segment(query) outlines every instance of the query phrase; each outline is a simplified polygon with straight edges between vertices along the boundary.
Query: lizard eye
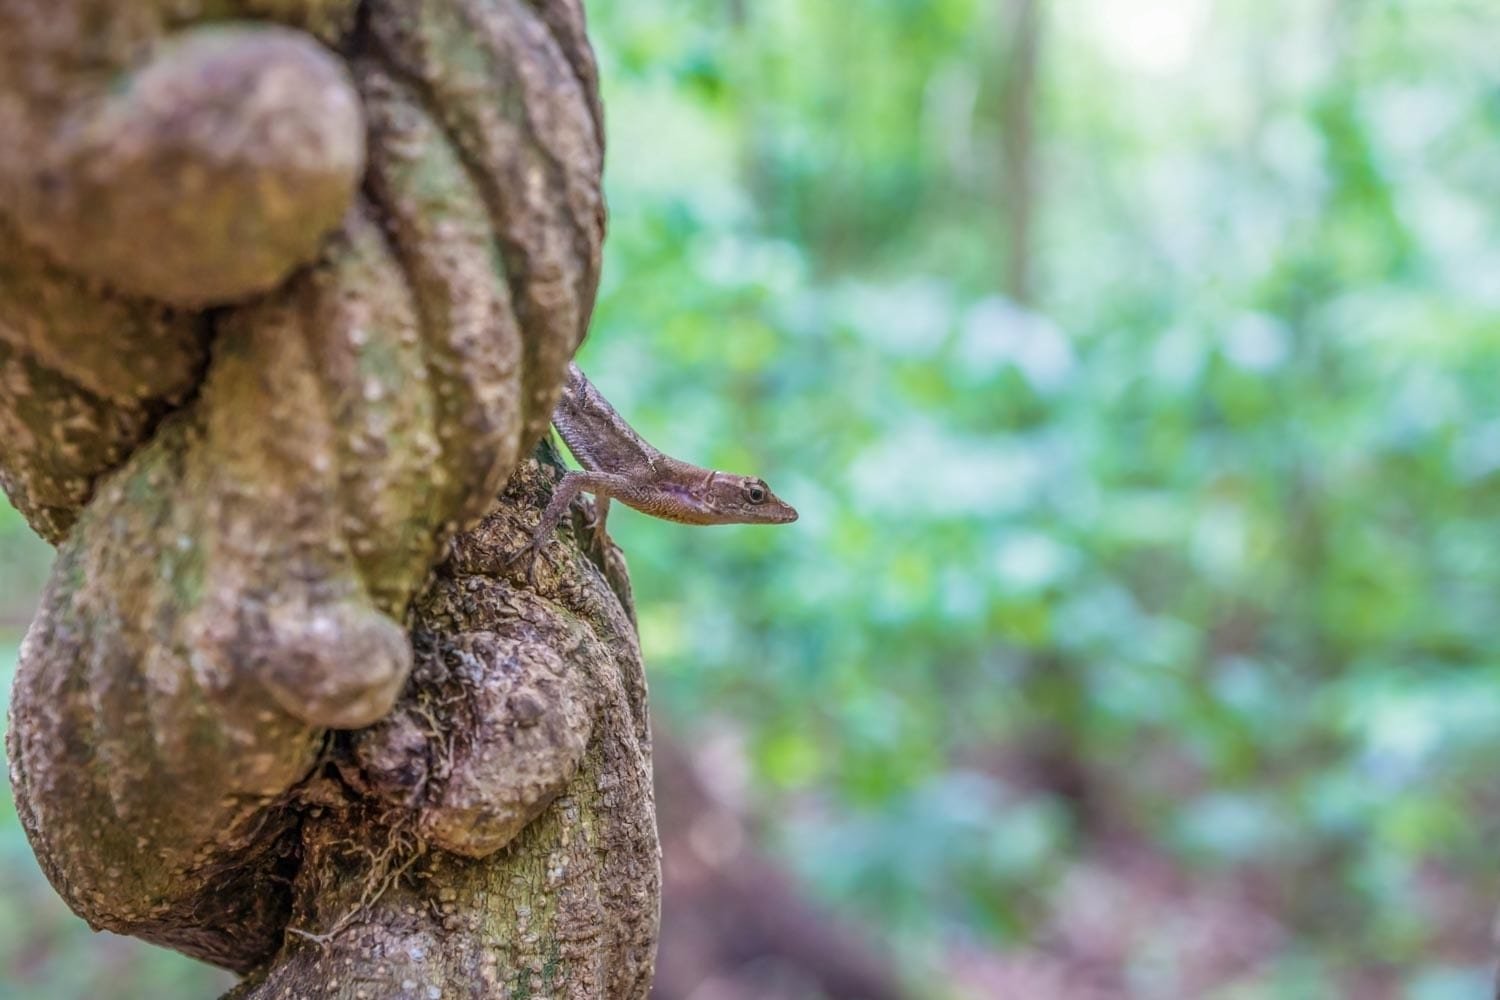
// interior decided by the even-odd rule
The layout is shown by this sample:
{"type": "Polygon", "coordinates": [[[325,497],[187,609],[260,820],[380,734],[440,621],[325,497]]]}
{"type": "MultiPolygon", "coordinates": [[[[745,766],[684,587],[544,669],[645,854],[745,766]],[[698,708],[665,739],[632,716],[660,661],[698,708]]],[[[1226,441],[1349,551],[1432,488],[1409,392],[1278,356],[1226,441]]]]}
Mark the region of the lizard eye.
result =
{"type": "Polygon", "coordinates": [[[763,503],[767,497],[767,492],[763,485],[756,483],[752,483],[746,486],[745,493],[746,497],[750,503],[755,504],[763,503]]]}

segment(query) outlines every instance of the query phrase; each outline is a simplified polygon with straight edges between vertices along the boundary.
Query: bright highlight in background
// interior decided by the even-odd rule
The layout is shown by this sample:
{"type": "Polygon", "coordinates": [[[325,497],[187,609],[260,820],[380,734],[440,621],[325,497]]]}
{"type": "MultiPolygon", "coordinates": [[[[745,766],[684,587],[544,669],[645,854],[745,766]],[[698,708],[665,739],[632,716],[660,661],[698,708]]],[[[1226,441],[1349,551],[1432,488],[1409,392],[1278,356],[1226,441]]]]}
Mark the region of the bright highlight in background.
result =
{"type": "Polygon", "coordinates": [[[1169,76],[1187,70],[1204,38],[1210,17],[1206,0],[1093,0],[1085,17],[1097,46],[1124,69],[1159,76],[1169,76]]]}

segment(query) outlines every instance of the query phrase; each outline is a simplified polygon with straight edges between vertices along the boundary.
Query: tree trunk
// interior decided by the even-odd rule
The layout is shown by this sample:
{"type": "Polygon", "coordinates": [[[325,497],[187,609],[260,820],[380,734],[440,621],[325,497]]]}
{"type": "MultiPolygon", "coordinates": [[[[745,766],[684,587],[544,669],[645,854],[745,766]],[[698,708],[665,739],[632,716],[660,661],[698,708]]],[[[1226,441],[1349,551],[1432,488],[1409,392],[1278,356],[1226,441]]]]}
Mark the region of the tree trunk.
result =
{"type": "Polygon", "coordinates": [[[595,73],[577,0],[277,0],[205,5],[245,20],[191,24],[189,6],[110,0],[0,3],[0,485],[59,555],[18,666],[8,747],[19,813],[45,872],[71,907],[95,926],[142,937],[248,975],[237,997],[644,997],[649,987],[659,896],[644,683],[619,553],[581,550],[565,531],[530,577],[507,563],[547,495],[555,466],[531,461],[594,303],[602,235],[602,134],[595,73]]]}
{"type": "Polygon", "coordinates": [[[1003,291],[1022,306],[1034,304],[1034,232],[1038,198],[1035,143],[1038,70],[1043,16],[1042,0],[1006,0],[1005,26],[1009,34],[1005,43],[1005,67],[1001,99],[1002,204],[1005,208],[1005,236],[1006,258],[1003,291]]]}
{"type": "Polygon", "coordinates": [[[515,476],[499,510],[460,541],[415,609],[413,680],[395,712],[369,729],[335,739],[325,766],[303,792],[304,801],[320,803],[299,829],[303,863],[292,889],[288,935],[276,958],[230,995],[237,998],[358,997],[643,997],[649,989],[656,937],[659,880],[644,677],[625,600],[609,584],[619,553],[594,551],[595,563],[571,545],[558,547],[560,567],[539,567],[534,591],[499,570],[546,498],[556,467],[529,464],[515,476]]]}

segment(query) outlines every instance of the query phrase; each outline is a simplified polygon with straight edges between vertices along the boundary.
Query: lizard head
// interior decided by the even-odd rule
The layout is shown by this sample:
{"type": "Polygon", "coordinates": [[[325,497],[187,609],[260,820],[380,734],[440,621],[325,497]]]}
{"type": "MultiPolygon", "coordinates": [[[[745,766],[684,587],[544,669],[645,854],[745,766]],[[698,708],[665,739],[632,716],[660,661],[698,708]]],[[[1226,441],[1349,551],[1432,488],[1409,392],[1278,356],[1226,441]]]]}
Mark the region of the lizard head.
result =
{"type": "Polygon", "coordinates": [[[707,484],[707,501],[728,523],[767,524],[789,523],[798,519],[797,510],[774,495],[765,482],[759,478],[721,473],[714,473],[707,484]]]}

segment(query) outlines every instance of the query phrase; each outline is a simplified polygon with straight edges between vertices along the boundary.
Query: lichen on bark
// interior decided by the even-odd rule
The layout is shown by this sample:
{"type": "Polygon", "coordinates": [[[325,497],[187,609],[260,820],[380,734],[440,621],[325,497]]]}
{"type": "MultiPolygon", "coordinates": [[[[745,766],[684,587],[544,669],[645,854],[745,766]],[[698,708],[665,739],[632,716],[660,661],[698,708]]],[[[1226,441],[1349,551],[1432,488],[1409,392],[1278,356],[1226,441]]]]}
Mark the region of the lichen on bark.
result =
{"type": "Polygon", "coordinates": [[[68,903],[95,926],[140,936],[249,975],[237,996],[644,996],[649,984],[658,888],[643,680],[620,558],[561,540],[532,588],[505,567],[550,481],[549,465],[531,460],[593,305],[603,228],[602,137],[596,79],[577,0],[188,0],[0,0],[0,131],[13,138],[0,153],[0,486],[59,555],[18,669],[8,747],[19,812],[45,871],[68,903]]]}

